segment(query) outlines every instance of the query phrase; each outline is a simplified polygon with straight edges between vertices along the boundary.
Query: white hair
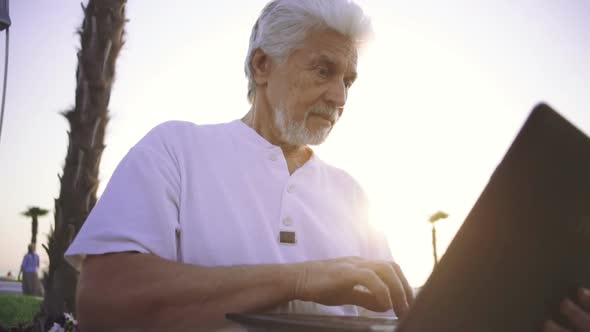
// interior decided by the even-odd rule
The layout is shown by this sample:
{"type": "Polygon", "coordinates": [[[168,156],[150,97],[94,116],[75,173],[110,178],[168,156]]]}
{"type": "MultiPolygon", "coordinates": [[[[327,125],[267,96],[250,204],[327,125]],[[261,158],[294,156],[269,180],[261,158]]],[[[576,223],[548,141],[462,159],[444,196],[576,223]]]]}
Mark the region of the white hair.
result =
{"type": "Polygon", "coordinates": [[[245,65],[245,71],[248,82],[248,100],[252,102],[256,92],[256,85],[253,78],[251,67],[251,61],[255,50],[260,49],[266,54],[275,60],[282,61],[305,40],[310,30],[315,29],[332,29],[350,38],[359,45],[370,38],[373,33],[371,21],[359,6],[351,0],[273,0],[264,7],[252,30],[245,65]]]}

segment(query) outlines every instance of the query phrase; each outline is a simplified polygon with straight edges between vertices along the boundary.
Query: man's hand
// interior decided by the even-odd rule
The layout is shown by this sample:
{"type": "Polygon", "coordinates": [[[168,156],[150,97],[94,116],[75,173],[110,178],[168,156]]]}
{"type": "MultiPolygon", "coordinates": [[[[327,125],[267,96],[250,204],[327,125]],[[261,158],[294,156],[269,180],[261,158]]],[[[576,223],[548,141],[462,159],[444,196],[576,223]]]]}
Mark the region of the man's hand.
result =
{"type": "Polygon", "coordinates": [[[349,257],[329,260],[308,262],[296,264],[297,278],[296,287],[294,293],[294,298],[306,301],[311,301],[326,305],[342,305],[349,304],[362,306],[370,310],[383,312],[393,308],[396,314],[401,317],[406,313],[413,300],[413,294],[412,290],[398,265],[392,262],[366,260],[358,257],[349,257]]]}
{"type": "Polygon", "coordinates": [[[176,263],[154,255],[137,253],[118,253],[114,254],[88,256],[84,261],[77,286],[77,315],[82,331],[138,330],[154,330],[193,331],[196,326],[212,326],[224,321],[226,312],[263,312],[295,299],[316,302],[329,305],[355,304],[377,311],[384,311],[393,308],[398,315],[402,315],[413,300],[411,290],[399,267],[393,263],[369,261],[359,258],[346,258],[322,261],[287,264],[252,265],[208,267],[176,263]],[[365,287],[365,291],[358,289],[357,285],[365,287]],[[118,271],[114,275],[108,271],[118,271]]]}
{"type": "Polygon", "coordinates": [[[546,322],[544,328],[544,332],[590,332],[590,290],[586,289],[580,289],[577,294],[577,304],[570,299],[563,300],[560,306],[560,312],[569,322],[574,329],[573,331],[560,326],[552,320],[546,322]]]}

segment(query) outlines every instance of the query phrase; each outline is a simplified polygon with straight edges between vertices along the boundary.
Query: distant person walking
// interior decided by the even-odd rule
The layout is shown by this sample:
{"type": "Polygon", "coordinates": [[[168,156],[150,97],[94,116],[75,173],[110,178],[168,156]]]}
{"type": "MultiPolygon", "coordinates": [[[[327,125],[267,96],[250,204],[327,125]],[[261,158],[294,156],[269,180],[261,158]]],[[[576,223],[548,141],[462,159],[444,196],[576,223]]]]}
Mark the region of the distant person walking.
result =
{"type": "Polygon", "coordinates": [[[19,274],[19,278],[22,272],[22,291],[24,295],[28,295],[41,296],[40,284],[37,273],[37,269],[39,268],[39,256],[35,252],[35,244],[30,244],[28,247],[28,252],[23,258],[19,274]]]}

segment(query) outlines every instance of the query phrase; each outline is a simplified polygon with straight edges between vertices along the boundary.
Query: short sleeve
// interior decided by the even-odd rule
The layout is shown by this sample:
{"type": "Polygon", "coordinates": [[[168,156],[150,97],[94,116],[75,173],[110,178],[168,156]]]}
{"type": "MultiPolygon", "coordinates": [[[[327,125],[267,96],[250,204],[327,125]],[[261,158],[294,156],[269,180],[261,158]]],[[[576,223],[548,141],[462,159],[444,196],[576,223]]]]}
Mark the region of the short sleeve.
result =
{"type": "MultiPolygon", "coordinates": [[[[390,248],[387,238],[383,232],[371,224],[369,220],[369,207],[367,195],[359,185],[357,193],[357,200],[359,203],[359,212],[361,216],[360,218],[364,228],[364,238],[365,242],[364,247],[365,248],[364,257],[368,259],[393,262],[392,254],[390,248]]],[[[396,316],[392,309],[385,312],[375,312],[361,307],[357,307],[359,316],[383,318],[395,318],[396,316]]]]}
{"type": "Polygon", "coordinates": [[[65,255],[69,263],[78,271],[85,256],[130,251],[154,254],[173,261],[177,258],[176,241],[176,231],[178,227],[180,194],[180,176],[179,169],[171,148],[167,147],[161,134],[162,129],[156,128],[130,150],[117,167],[103,193],[65,255]]]}
{"type": "Polygon", "coordinates": [[[372,259],[388,261],[394,261],[388,240],[384,232],[378,229],[374,225],[368,224],[368,250],[370,255],[372,259]]]}
{"type": "Polygon", "coordinates": [[[362,237],[364,250],[363,255],[366,259],[378,260],[393,261],[391,250],[387,238],[384,233],[372,224],[369,219],[369,204],[367,196],[365,192],[360,185],[356,184],[356,203],[358,207],[358,212],[363,235],[362,237]]]}

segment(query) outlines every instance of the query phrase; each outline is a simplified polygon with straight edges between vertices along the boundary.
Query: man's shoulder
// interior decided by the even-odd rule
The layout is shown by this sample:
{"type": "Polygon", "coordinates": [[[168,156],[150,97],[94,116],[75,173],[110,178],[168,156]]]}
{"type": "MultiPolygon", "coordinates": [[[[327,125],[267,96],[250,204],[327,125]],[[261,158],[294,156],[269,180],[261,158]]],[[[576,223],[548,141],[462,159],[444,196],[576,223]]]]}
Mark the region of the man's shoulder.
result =
{"type": "Polygon", "coordinates": [[[172,120],[161,123],[154,127],[137,143],[136,147],[146,147],[152,149],[158,149],[163,148],[166,150],[182,148],[184,146],[194,148],[212,139],[222,133],[228,130],[229,123],[211,124],[198,124],[187,121],[172,120]]]}
{"type": "Polygon", "coordinates": [[[157,125],[149,132],[157,132],[163,134],[171,134],[179,130],[185,131],[188,130],[197,130],[200,125],[189,121],[175,120],[168,120],[157,125]]]}
{"type": "Polygon", "coordinates": [[[318,158],[318,159],[325,174],[330,177],[333,181],[337,182],[342,185],[347,186],[359,194],[364,195],[364,191],[362,187],[355,177],[345,170],[330,164],[318,158]]]}
{"type": "Polygon", "coordinates": [[[204,128],[208,125],[201,125],[191,122],[187,121],[173,120],[169,120],[161,123],[152,128],[146,135],[143,139],[153,137],[162,140],[172,140],[179,137],[183,136],[192,135],[196,135],[204,128]]]}

